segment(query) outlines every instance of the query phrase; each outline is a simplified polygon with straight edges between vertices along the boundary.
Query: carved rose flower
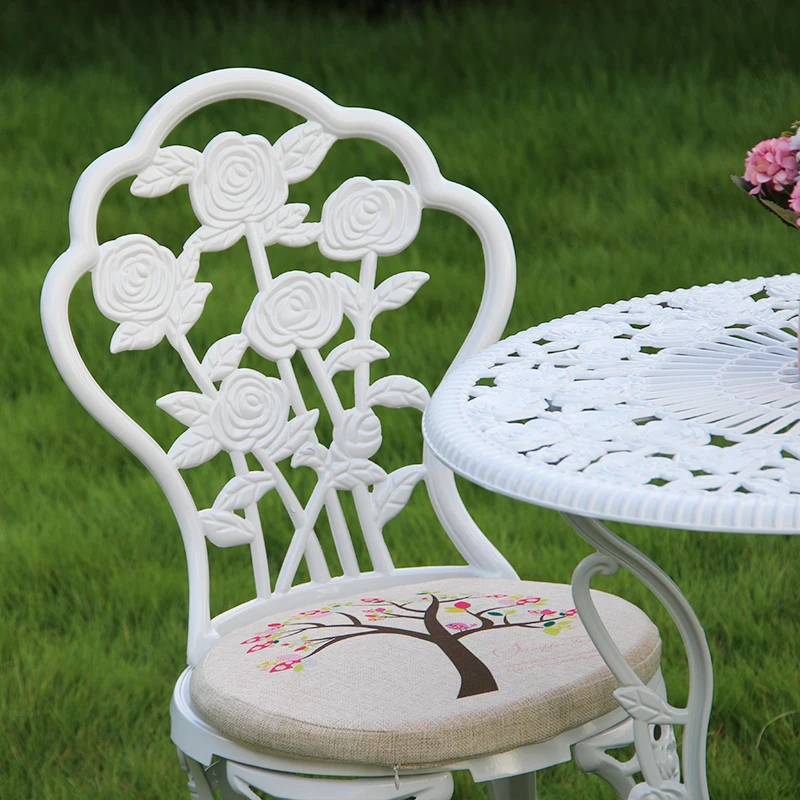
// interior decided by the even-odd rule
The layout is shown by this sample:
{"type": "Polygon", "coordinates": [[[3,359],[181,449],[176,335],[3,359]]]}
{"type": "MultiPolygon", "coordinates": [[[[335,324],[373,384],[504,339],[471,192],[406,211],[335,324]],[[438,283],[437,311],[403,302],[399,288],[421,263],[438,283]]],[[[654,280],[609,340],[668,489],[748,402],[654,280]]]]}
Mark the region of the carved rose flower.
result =
{"type": "Polygon", "coordinates": [[[334,428],[333,441],[342,452],[353,458],[369,458],[375,454],[379,448],[382,440],[381,424],[377,416],[371,409],[363,410],[353,408],[344,412],[341,422],[334,428]]]}
{"type": "Polygon", "coordinates": [[[359,260],[371,251],[379,255],[393,255],[405,249],[415,237],[419,229],[421,220],[421,205],[415,190],[407,184],[397,181],[373,181],[364,177],[355,177],[346,181],[328,197],[324,204],[321,217],[323,232],[318,242],[321,253],[328,258],[341,261],[359,260]]]}
{"type": "Polygon", "coordinates": [[[92,270],[92,284],[95,301],[103,316],[120,323],[127,321],[150,322],[161,319],[166,316],[174,298],[179,281],[177,260],[171,251],[144,235],[134,234],[122,236],[101,246],[99,264],[92,270]]]}
{"type": "Polygon", "coordinates": [[[216,228],[228,228],[237,223],[262,220],[286,202],[288,195],[288,185],[283,170],[268,140],[256,134],[244,136],[233,132],[224,132],[213,138],[203,151],[201,167],[196,171],[189,184],[190,201],[200,223],[216,228]]]}
{"type": "Polygon", "coordinates": [[[238,369],[222,381],[217,399],[210,412],[209,421],[215,437],[228,452],[249,452],[256,448],[268,448],[282,432],[288,421],[289,407],[289,392],[280,380],[267,377],[256,371],[248,369],[238,369]]]}
{"type": "Polygon", "coordinates": [[[341,295],[336,285],[326,276],[321,274],[291,271],[277,277],[266,290],[258,293],[243,323],[243,331],[253,348],[264,357],[274,361],[293,356],[298,348],[319,348],[328,342],[342,324],[343,314],[341,295]]]}

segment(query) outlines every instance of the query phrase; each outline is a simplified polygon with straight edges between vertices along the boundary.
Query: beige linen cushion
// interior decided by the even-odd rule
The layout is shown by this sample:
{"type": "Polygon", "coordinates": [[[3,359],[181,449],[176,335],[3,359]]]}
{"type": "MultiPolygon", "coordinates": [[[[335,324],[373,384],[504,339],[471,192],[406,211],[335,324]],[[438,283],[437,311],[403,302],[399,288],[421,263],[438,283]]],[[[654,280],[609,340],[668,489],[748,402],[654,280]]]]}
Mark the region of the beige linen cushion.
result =
{"type": "MultiPolygon", "coordinates": [[[[619,686],[595,649],[573,607],[570,587],[562,584],[473,578],[443,580],[354,595],[322,605],[269,616],[227,635],[212,647],[191,675],[191,698],[199,713],[224,735],[261,750],[275,751],[299,757],[372,764],[414,766],[441,764],[542,742],[618,708],[611,692],[619,686]]],[[[642,680],[648,682],[658,670],[660,652],[659,632],[641,610],[614,595],[592,591],[600,615],[623,655],[642,680]]]]}

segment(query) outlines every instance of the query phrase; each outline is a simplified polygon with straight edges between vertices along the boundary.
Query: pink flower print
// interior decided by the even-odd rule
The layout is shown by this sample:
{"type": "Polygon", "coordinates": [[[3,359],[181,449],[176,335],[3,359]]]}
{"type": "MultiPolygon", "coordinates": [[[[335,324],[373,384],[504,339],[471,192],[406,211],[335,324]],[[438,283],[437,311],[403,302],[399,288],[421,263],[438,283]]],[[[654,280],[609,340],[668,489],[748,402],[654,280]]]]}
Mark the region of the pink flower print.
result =
{"type": "Polygon", "coordinates": [[[494,594],[490,595],[486,595],[487,598],[494,599],[499,599],[507,597],[509,595],[503,594],[494,594]]]}
{"type": "Polygon", "coordinates": [[[557,612],[551,609],[547,608],[544,609],[540,611],[531,609],[530,613],[539,613],[544,616],[549,615],[553,615],[557,613],[557,612]]]}
{"type": "Polygon", "coordinates": [[[385,601],[379,598],[361,598],[361,602],[368,603],[381,603],[385,602],[385,601]]]}
{"type": "Polygon", "coordinates": [[[526,597],[516,601],[516,605],[520,606],[522,605],[533,604],[541,602],[541,597],[526,597]]]}
{"type": "Polygon", "coordinates": [[[278,662],[275,666],[270,669],[270,673],[275,673],[289,670],[293,669],[295,665],[299,664],[301,660],[299,658],[294,660],[284,661],[278,662]]]}
{"type": "Polygon", "coordinates": [[[469,602],[462,601],[454,603],[454,607],[460,609],[465,610],[471,607],[471,605],[469,602]]]}
{"type": "Polygon", "coordinates": [[[240,644],[243,645],[253,644],[261,641],[263,637],[258,635],[255,636],[250,638],[246,640],[241,642],[240,644]]]}
{"type": "Polygon", "coordinates": [[[798,164],[796,156],[797,151],[793,147],[790,139],[786,136],[762,141],[749,151],[745,160],[745,179],[755,187],[749,193],[755,195],[760,194],[763,187],[780,192],[787,186],[795,182],[798,177],[798,164]]]}
{"type": "Polygon", "coordinates": [[[325,615],[330,613],[330,611],[323,609],[316,609],[314,610],[300,612],[300,616],[306,617],[313,616],[325,615]]]}
{"type": "Polygon", "coordinates": [[[385,613],[387,609],[382,607],[380,607],[375,609],[375,612],[381,613],[385,613]]]}
{"type": "Polygon", "coordinates": [[[571,609],[566,612],[566,616],[569,617],[576,616],[578,612],[577,613],[577,609],[572,608],[574,609],[571,609]]]}
{"type": "Polygon", "coordinates": [[[269,643],[256,644],[247,650],[247,654],[260,651],[267,648],[271,646],[271,643],[267,642],[269,643]]]}
{"type": "Polygon", "coordinates": [[[472,626],[465,623],[461,623],[457,622],[458,623],[450,623],[446,625],[447,628],[458,631],[462,631],[470,629],[472,626]]]}
{"type": "Polygon", "coordinates": [[[795,185],[791,194],[788,205],[790,209],[799,215],[798,217],[797,224],[800,227],[800,180],[795,185]]]}
{"type": "Polygon", "coordinates": [[[269,628],[278,628],[283,627],[283,623],[279,622],[275,622],[277,623],[271,623],[266,626],[269,628]]]}

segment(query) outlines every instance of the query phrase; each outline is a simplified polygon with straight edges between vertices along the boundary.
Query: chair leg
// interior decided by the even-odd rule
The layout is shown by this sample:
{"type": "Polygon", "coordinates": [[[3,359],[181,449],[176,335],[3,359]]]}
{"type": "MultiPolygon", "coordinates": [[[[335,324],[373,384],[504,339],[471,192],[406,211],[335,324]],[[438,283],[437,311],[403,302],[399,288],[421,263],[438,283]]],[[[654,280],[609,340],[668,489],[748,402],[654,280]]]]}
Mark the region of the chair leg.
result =
{"type": "Polygon", "coordinates": [[[189,757],[179,749],[177,751],[181,768],[188,776],[187,786],[192,800],[216,800],[214,792],[208,780],[203,766],[189,757]]]}
{"type": "Polygon", "coordinates": [[[536,800],[537,795],[536,786],[536,772],[525,774],[497,780],[489,783],[489,794],[490,800],[536,800]]]}
{"type": "Polygon", "coordinates": [[[634,741],[632,720],[627,720],[615,727],[574,745],[573,750],[574,759],[577,767],[586,774],[592,774],[606,781],[614,790],[619,800],[626,800],[636,783],[632,775],[639,771],[639,765],[636,756],[626,762],[622,762],[607,753],[607,749],[613,749],[629,745],[634,741]]]}

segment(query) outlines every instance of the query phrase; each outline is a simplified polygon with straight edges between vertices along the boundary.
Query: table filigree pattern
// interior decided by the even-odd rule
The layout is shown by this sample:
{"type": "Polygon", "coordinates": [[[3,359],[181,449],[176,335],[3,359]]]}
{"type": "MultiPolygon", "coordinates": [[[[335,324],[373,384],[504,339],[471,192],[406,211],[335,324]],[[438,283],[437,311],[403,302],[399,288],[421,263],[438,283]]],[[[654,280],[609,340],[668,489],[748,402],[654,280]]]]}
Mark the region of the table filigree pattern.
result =
{"type": "Polygon", "coordinates": [[[797,323],[800,275],[745,280],[662,293],[602,306],[538,325],[504,341],[464,365],[435,397],[424,422],[429,442],[445,462],[487,486],[544,505],[605,518],[673,526],[738,530],[793,529],[800,523],[800,384],[797,367],[797,323]]]}

